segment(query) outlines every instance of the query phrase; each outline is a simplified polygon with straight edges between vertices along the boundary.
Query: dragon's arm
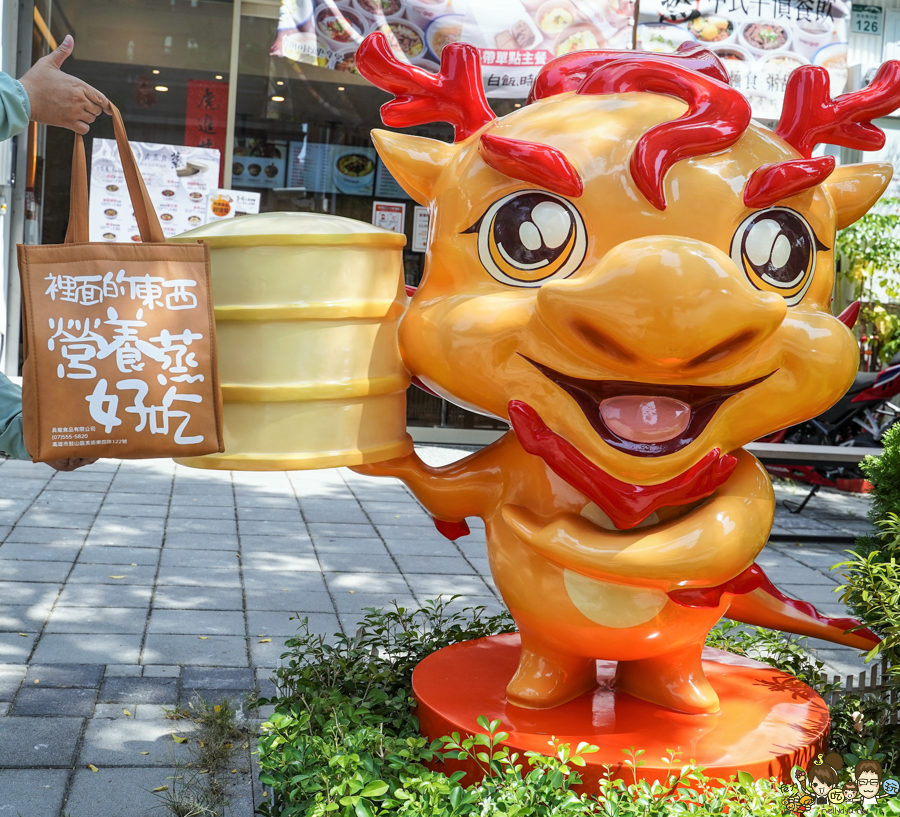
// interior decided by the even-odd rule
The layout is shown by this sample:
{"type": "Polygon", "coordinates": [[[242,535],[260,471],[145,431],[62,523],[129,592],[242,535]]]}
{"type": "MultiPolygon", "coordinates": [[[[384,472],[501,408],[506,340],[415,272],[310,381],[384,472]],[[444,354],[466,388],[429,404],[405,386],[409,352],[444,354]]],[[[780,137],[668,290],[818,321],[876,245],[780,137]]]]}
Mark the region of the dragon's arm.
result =
{"type": "Polygon", "coordinates": [[[503,445],[503,439],[493,445],[447,466],[436,467],[428,465],[414,452],[406,456],[384,462],[353,467],[354,472],[367,475],[398,478],[406,484],[417,498],[436,519],[454,522],[461,521],[467,517],[482,517],[499,503],[503,487],[503,481],[497,449],[503,445]]]}
{"type": "Polygon", "coordinates": [[[600,529],[584,518],[573,514],[563,514],[549,521],[520,506],[508,505],[503,508],[504,520],[521,540],[550,560],[583,574],[603,580],[670,591],[680,588],[717,586],[733,578],[750,566],[767,539],[773,519],[774,500],[770,483],[762,466],[749,454],[740,451],[734,475],[708,501],[660,531],[652,527],[625,532],[608,532],[600,529]]]}

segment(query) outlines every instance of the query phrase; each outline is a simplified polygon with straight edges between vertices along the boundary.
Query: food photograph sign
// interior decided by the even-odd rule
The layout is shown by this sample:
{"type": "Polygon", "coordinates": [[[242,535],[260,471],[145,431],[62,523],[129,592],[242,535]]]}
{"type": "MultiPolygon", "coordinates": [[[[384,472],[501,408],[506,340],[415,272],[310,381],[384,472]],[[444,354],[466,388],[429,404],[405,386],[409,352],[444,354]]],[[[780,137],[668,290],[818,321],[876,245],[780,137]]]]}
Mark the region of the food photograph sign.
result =
{"type": "MultiPolygon", "coordinates": [[[[208,196],[219,188],[220,153],[217,149],[136,142],[129,142],[166,239],[205,224],[208,196]]],[[[96,242],[128,243],[141,241],[115,140],[93,139],[89,206],[90,240],[96,242]]]]}
{"type": "Polygon", "coordinates": [[[310,192],[327,193],[341,193],[345,195],[372,196],[375,190],[377,155],[373,147],[332,145],[305,141],[290,142],[289,187],[296,189],[304,189],[310,192]]]}
{"type": "Polygon", "coordinates": [[[673,52],[684,43],[700,44],[712,50],[724,63],[732,82],[750,101],[754,117],[774,121],[779,118],[788,75],[797,67],[810,64],[823,66],[830,74],[832,96],[846,91],[848,41],[851,4],[842,0],[642,0],[636,38],[638,49],[657,52],[673,52]]]}
{"type": "Polygon", "coordinates": [[[367,34],[381,30],[387,35],[396,54],[409,63],[436,73],[444,46],[461,40],[479,48],[487,96],[525,98],[538,70],[552,58],[575,51],[603,48],[631,49],[635,7],[632,0],[451,0],[283,0],[273,55],[346,72],[356,73],[356,51],[367,34]]]}
{"type": "Polygon", "coordinates": [[[629,50],[635,40],[639,51],[673,52],[686,43],[707,46],[725,63],[734,85],[748,97],[755,117],[772,121],[779,117],[786,83],[791,70],[806,64],[820,65],[829,71],[834,96],[845,91],[851,4],[845,0],[642,0],[635,32],[635,0],[391,0],[282,0],[277,34],[271,54],[339,71],[356,73],[356,51],[367,34],[380,30],[387,35],[397,56],[428,71],[437,71],[444,46],[461,40],[479,48],[484,84],[488,97],[525,98],[539,68],[552,58],[576,51],[608,48],[629,50]]]}
{"type": "Polygon", "coordinates": [[[272,189],[283,187],[284,183],[288,146],[287,142],[277,140],[271,141],[263,137],[249,139],[246,143],[235,144],[232,165],[232,184],[240,187],[272,189]]]}

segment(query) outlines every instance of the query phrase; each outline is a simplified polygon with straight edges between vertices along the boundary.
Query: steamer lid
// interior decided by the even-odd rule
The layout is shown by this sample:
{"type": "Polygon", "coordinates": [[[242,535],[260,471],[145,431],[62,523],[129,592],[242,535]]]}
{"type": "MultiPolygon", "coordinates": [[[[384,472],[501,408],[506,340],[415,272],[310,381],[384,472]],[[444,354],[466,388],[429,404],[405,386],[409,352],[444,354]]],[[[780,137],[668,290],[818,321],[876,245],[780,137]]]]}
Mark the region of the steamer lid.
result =
{"type": "Polygon", "coordinates": [[[207,242],[211,248],[299,245],[314,246],[356,246],[400,248],[406,245],[406,236],[392,232],[361,221],[333,215],[295,212],[270,212],[220,220],[177,235],[167,240],[173,243],[207,242]]]}

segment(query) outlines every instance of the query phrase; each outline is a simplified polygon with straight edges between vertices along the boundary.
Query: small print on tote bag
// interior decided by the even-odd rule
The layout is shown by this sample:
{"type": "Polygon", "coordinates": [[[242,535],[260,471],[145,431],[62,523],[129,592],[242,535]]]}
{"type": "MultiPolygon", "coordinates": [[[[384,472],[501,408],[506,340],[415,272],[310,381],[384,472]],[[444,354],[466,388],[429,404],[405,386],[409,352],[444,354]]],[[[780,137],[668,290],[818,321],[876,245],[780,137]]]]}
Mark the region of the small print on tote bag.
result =
{"type": "Polygon", "coordinates": [[[75,137],[69,225],[64,245],[17,246],[24,316],[23,421],[25,445],[35,463],[75,457],[143,458],[203,455],[224,450],[222,431],[222,399],[217,370],[215,328],[211,298],[208,244],[167,244],[131,150],[119,111],[113,107],[113,122],[125,179],[141,235],[140,244],[89,243],[86,161],[82,136],[75,137]]]}

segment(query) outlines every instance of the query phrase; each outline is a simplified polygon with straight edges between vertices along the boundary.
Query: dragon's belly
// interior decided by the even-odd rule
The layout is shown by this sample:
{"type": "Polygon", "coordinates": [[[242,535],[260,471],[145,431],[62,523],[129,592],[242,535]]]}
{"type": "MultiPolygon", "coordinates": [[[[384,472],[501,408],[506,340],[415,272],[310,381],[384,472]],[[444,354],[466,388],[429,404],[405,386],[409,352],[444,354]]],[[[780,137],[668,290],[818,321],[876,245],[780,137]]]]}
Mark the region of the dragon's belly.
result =
{"type": "Polygon", "coordinates": [[[495,584],[522,632],[567,652],[605,660],[636,660],[666,653],[703,639],[708,631],[726,610],[727,602],[711,608],[690,608],[674,603],[662,590],[597,580],[556,564],[525,546],[499,518],[487,523],[488,555],[495,584]]]}
{"type": "Polygon", "coordinates": [[[666,594],[656,589],[614,584],[597,580],[567,569],[563,569],[563,576],[566,593],[569,599],[579,612],[592,621],[603,626],[618,629],[630,628],[649,623],[660,614],[669,600],[666,594]]]}

